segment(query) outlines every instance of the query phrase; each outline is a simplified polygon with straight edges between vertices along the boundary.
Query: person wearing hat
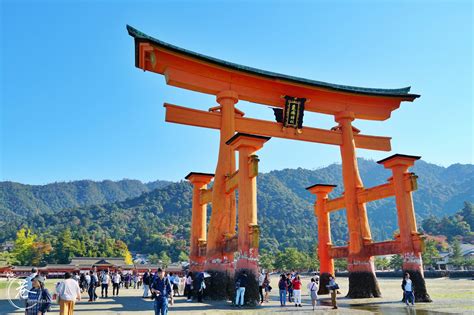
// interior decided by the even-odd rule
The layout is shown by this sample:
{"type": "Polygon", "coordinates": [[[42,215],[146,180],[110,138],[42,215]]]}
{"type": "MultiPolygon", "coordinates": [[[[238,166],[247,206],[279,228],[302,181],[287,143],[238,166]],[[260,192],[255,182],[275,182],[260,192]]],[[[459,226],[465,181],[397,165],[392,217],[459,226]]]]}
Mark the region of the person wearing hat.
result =
{"type": "Polygon", "coordinates": [[[51,300],[51,296],[48,290],[44,286],[45,278],[38,275],[31,279],[32,288],[28,291],[28,295],[26,300],[25,311],[25,315],[33,315],[44,314],[50,310],[51,300]]]}

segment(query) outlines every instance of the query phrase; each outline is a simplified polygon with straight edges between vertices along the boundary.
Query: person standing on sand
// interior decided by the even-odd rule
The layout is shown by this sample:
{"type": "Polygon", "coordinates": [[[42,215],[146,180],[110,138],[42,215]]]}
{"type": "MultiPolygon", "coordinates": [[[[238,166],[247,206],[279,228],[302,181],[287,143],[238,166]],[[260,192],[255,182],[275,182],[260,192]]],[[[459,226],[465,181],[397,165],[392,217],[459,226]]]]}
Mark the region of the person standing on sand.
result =
{"type": "Polygon", "coordinates": [[[339,288],[338,284],[335,282],[335,278],[331,275],[329,278],[329,283],[327,286],[331,293],[331,300],[333,308],[334,309],[338,309],[337,304],[337,291],[339,288]]]}
{"type": "Polygon", "coordinates": [[[148,298],[149,296],[150,286],[152,278],[151,271],[151,269],[148,269],[144,274],[142,280],[143,278],[143,287],[144,289],[143,298],[148,298]]]}
{"type": "Polygon", "coordinates": [[[51,296],[48,290],[44,286],[45,279],[41,276],[36,276],[31,280],[32,284],[32,288],[28,291],[28,295],[25,304],[25,315],[42,315],[46,313],[46,312],[50,310],[51,300],[51,296]]]}
{"type": "Polygon", "coordinates": [[[150,287],[151,289],[152,295],[154,298],[154,305],[155,315],[167,315],[168,311],[168,297],[172,294],[172,290],[171,285],[167,277],[165,277],[165,271],[160,268],[159,267],[154,277],[150,287]]]}
{"type": "Polygon", "coordinates": [[[108,289],[110,281],[110,277],[108,273],[108,271],[105,271],[102,277],[101,284],[101,297],[104,298],[104,290],[105,292],[105,298],[108,298],[108,289]]]}
{"type": "Polygon", "coordinates": [[[239,308],[243,306],[244,305],[244,301],[245,293],[248,282],[248,278],[247,274],[245,270],[243,270],[237,279],[236,284],[236,292],[235,305],[239,307],[239,308]]]}
{"type": "Polygon", "coordinates": [[[193,276],[192,272],[189,272],[186,278],[185,285],[185,293],[183,293],[187,295],[187,300],[188,302],[192,302],[193,294],[193,276]]]}
{"type": "Polygon", "coordinates": [[[81,300],[81,295],[80,288],[78,282],[74,280],[69,272],[66,272],[64,277],[65,279],[58,287],[59,302],[60,308],[60,315],[73,315],[74,313],[75,302],[81,300]]]}
{"type": "Polygon", "coordinates": [[[300,275],[299,277],[298,273],[292,281],[292,285],[294,296],[295,307],[302,307],[301,302],[301,289],[302,283],[300,279],[300,275]]]}
{"type": "Polygon", "coordinates": [[[88,288],[89,302],[93,302],[97,300],[96,288],[97,288],[99,282],[97,274],[95,270],[91,270],[90,273],[90,281],[88,285],[88,288]]]}
{"type": "Polygon", "coordinates": [[[262,271],[261,273],[260,271],[258,279],[259,290],[260,300],[260,304],[263,304],[264,300],[263,289],[264,291],[264,284],[265,276],[262,271]]]}
{"type": "Polygon", "coordinates": [[[265,294],[264,301],[268,303],[269,301],[269,295],[272,289],[271,285],[270,284],[270,275],[268,272],[265,274],[265,278],[263,284],[263,285],[265,292],[265,294]]]}
{"type": "Polygon", "coordinates": [[[285,306],[286,304],[286,294],[288,285],[287,284],[287,280],[285,274],[281,274],[280,277],[279,284],[278,282],[279,292],[280,302],[281,306],[285,306]]]}
{"type": "Polygon", "coordinates": [[[408,306],[410,302],[414,307],[414,296],[412,280],[410,278],[410,274],[408,273],[406,273],[404,279],[402,283],[402,288],[404,291],[404,300],[406,305],[408,306]]]}
{"type": "Polygon", "coordinates": [[[317,293],[319,286],[317,279],[313,278],[311,278],[311,282],[308,284],[308,288],[309,294],[312,302],[313,312],[315,309],[316,304],[317,306],[317,300],[318,298],[317,293]]]}

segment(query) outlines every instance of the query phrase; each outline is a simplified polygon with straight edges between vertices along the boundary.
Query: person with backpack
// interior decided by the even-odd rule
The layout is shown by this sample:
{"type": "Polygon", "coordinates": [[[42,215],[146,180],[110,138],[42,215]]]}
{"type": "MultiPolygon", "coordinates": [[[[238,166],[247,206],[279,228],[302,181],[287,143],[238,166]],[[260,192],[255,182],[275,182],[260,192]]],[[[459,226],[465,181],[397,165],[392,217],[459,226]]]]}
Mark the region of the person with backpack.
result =
{"type": "Polygon", "coordinates": [[[237,279],[237,280],[235,284],[236,292],[235,305],[240,308],[244,305],[244,302],[245,292],[248,282],[248,277],[246,271],[247,270],[243,270],[237,279]]]}
{"type": "Polygon", "coordinates": [[[410,278],[410,274],[407,272],[402,282],[402,288],[404,291],[404,302],[408,307],[410,302],[414,307],[414,303],[415,299],[414,296],[412,280],[410,278]]]}
{"type": "Polygon", "coordinates": [[[143,278],[143,287],[144,289],[143,298],[148,298],[149,296],[150,287],[151,279],[151,271],[149,268],[144,274],[142,280],[143,278]]]}
{"type": "Polygon", "coordinates": [[[281,274],[280,277],[279,284],[278,282],[279,292],[280,302],[281,306],[285,306],[286,304],[286,295],[288,286],[287,281],[285,274],[281,274]]]}
{"type": "Polygon", "coordinates": [[[317,297],[318,299],[317,293],[319,286],[319,277],[317,276],[313,278],[311,278],[311,282],[308,284],[308,288],[309,294],[312,302],[313,312],[315,309],[315,307],[317,303],[317,297]]]}
{"type": "Polygon", "coordinates": [[[32,287],[28,292],[28,294],[25,303],[25,315],[33,315],[44,314],[50,310],[51,300],[51,296],[48,290],[44,285],[45,280],[44,277],[36,275],[31,281],[32,287]]]}
{"type": "Polygon", "coordinates": [[[150,286],[151,292],[154,299],[154,305],[155,315],[167,315],[168,311],[168,299],[172,293],[171,285],[169,279],[165,276],[165,272],[159,267],[154,277],[150,286]]]}

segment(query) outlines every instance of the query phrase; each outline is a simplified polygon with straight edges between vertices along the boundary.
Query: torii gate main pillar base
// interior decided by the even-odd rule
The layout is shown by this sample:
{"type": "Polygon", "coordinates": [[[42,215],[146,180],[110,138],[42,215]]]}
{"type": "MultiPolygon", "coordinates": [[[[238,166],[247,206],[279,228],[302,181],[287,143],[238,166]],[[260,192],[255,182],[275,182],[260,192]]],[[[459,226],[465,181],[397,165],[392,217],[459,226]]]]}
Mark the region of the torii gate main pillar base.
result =
{"type": "Polygon", "coordinates": [[[353,257],[349,256],[348,259],[349,280],[349,291],[346,297],[353,298],[369,298],[380,297],[381,293],[379,288],[377,279],[375,273],[374,258],[361,256],[362,257],[353,257]]]}

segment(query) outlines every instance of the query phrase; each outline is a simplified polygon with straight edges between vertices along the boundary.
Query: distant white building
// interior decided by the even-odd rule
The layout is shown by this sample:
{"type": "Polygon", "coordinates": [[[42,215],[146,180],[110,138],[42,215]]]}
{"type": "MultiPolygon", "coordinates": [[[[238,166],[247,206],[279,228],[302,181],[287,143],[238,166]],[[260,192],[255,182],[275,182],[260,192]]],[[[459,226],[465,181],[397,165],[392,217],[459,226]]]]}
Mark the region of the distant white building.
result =
{"type": "MultiPolygon", "coordinates": [[[[438,271],[439,270],[452,270],[456,268],[448,262],[452,256],[452,253],[450,252],[440,252],[440,259],[439,257],[436,263],[438,271]]],[[[465,258],[469,258],[474,259],[474,245],[462,243],[461,245],[460,243],[461,251],[461,255],[465,258]]]]}

